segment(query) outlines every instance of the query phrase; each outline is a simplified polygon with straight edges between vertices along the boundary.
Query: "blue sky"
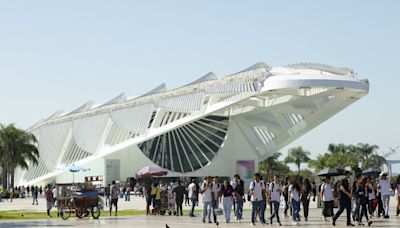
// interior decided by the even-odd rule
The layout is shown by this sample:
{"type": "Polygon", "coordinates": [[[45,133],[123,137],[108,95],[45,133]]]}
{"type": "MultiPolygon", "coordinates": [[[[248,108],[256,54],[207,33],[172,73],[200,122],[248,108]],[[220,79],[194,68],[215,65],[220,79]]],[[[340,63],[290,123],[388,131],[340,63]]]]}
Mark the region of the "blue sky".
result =
{"type": "MultiPolygon", "coordinates": [[[[325,152],[329,143],[354,143],[363,142],[380,145],[382,153],[388,151],[387,147],[400,145],[399,132],[399,118],[400,114],[398,86],[400,82],[398,70],[400,63],[400,1],[182,1],[77,1],[0,1],[0,122],[7,123],[15,122],[19,126],[25,128],[60,109],[71,110],[90,100],[104,102],[123,92],[131,96],[143,94],[164,81],[169,88],[181,86],[211,71],[220,76],[235,72],[261,61],[274,66],[300,62],[315,62],[353,68],[361,79],[366,78],[370,80],[370,94],[332,118],[289,146],[301,145],[312,152],[313,156],[325,152]]],[[[399,154],[392,158],[400,159],[399,154]]]]}

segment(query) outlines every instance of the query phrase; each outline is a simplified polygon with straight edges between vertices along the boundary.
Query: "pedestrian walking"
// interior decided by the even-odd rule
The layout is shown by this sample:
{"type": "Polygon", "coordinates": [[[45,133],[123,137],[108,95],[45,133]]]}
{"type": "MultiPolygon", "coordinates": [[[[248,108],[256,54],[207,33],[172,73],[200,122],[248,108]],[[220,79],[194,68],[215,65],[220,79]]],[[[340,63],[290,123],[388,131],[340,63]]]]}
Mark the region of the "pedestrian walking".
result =
{"type": "Polygon", "coordinates": [[[213,198],[212,193],[212,177],[207,177],[203,182],[200,188],[200,193],[202,194],[203,210],[203,215],[202,222],[205,223],[206,221],[206,215],[208,218],[208,223],[212,223],[211,219],[212,205],[213,198]]]}
{"type": "Polygon", "coordinates": [[[105,205],[107,207],[109,206],[110,202],[110,194],[111,186],[109,183],[104,189],[105,205]]]}
{"type": "Polygon", "coordinates": [[[369,220],[368,211],[367,213],[368,194],[367,177],[364,177],[360,179],[356,189],[355,192],[356,199],[359,203],[361,209],[361,213],[358,216],[358,225],[364,225],[362,222],[363,215],[366,219],[369,227],[372,223],[373,222],[369,220]]]}
{"type": "Polygon", "coordinates": [[[221,199],[222,194],[221,189],[222,189],[222,185],[219,181],[219,177],[217,176],[216,175],[213,179],[212,186],[211,185],[212,195],[212,207],[214,223],[217,224],[219,224],[217,220],[217,214],[215,213],[215,209],[219,208],[219,204],[221,199]]]}
{"type": "Polygon", "coordinates": [[[178,179],[177,184],[172,190],[173,195],[174,194],[176,206],[177,207],[177,211],[176,216],[183,215],[182,207],[184,199],[184,195],[186,194],[186,190],[184,185],[183,187],[181,180],[179,180],[178,179]]]}
{"type": "Polygon", "coordinates": [[[54,204],[53,198],[53,194],[52,189],[50,185],[46,185],[48,186],[45,189],[45,193],[46,205],[47,213],[48,217],[51,217],[50,212],[50,211],[52,208],[54,204]]]}
{"type": "Polygon", "coordinates": [[[383,210],[384,214],[383,215],[385,219],[388,219],[389,218],[389,214],[390,196],[391,196],[390,189],[390,179],[386,176],[388,176],[388,173],[387,172],[383,172],[379,175],[381,176],[378,182],[378,188],[380,193],[383,206],[383,210]]]}
{"type": "Polygon", "coordinates": [[[321,186],[320,193],[320,198],[322,199],[323,203],[323,209],[322,213],[324,221],[327,221],[327,218],[331,218],[334,214],[333,210],[334,206],[334,200],[333,189],[330,176],[328,176],[324,178],[324,182],[321,186]]]}
{"type": "Polygon", "coordinates": [[[279,208],[281,195],[282,189],[280,182],[280,178],[279,175],[275,175],[274,178],[273,182],[270,183],[268,187],[269,194],[270,196],[270,200],[272,204],[272,213],[270,217],[269,218],[270,224],[272,224],[274,218],[276,217],[278,225],[282,226],[281,225],[279,214],[279,208]]]}
{"type": "Polygon", "coordinates": [[[36,205],[38,205],[38,198],[39,190],[38,186],[33,187],[32,185],[32,193],[33,201],[32,205],[34,205],[36,201],[36,205]]]}
{"type": "Polygon", "coordinates": [[[191,184],[189,184],[188,189],[188,197],[192,203],[190,212],[189,213],[190,216],[192,217],[196,216],[194,214],[195,207],[197,203],[198,199],[198,194],[199,190],[197,186],[196,180],[194,179],[193,178],[191,184]]]}
{"type": "Polygon", "coordinates": [[[234,179],[235,185],[234,189],[235,213],[235,218],[237,222],[242,222],[243,216],[242,218],[243,212],[243,204],[245,200],[244,193],[244,182],[237,173],[235,176],[234,174],[234,179]]]}
{"type": "Polygon", "coordinates": [[[251,219],[251,223],[254,227],[255,223],[256,215],[257,208],[259,210],[261,221],[262,224],[266,224],[265,217],[264,218],[265,210],[265,198],[264,200],[265,194],[265,188],[264,183],[260,180],[260,176],[261,177],[259,173],[255,173],[254,175],[254,179],[250,184],[249,188],[251,197],[252,210],[251,219]]]}
{"type": "Polygon", "coordinates": [[[233,204],[233,196],[234,192],[233,188],[227,180],[225,180],[221,190],[223,197],[223,205],[226,223],[230,223],[230,216],[233,204]]]}
{"type": "Polygon", "coordinates": [[[112,206],[115,205],[115,216],[117,216],[118,208],[118,199],[119,193],[117,185],[115,180],[113,180],[110,189],[111,202],[110,205],[109,214],[111,217],[112,211],[112,206]]]}
{"type": "Polygon", "coordinates": [[[352,193],[351,195],[349,180],[352,174],[350,171],[345,171],[345,178],[341,180],[339,184],[340,188],[339,195],[339,204],[340,208],[339,209],[333,217],[332,220],[332,225],[334,226],[336,225],[336,221],[340,216],[346,208],[347,226],[353,226],[355,225],[351,223],[351,203],[352,193]]]}
{"type": "Polygon", "coordinates": [[[293,179],[292,183],[289,187],[288,191],[289,199],[290,204],[292,208],[292,225],[298,225],[300,208],[300,195],[301,187],[297,179],[293,179]]]}
{"type": "Polygon", "coordinates": [[[309,210],[309,206],[312,193],[312,186],[308,178],[305,178],[302,185],[301,192],[301,202],[303,206],[304,217],[305,221],[308,221],[309,210]]]}

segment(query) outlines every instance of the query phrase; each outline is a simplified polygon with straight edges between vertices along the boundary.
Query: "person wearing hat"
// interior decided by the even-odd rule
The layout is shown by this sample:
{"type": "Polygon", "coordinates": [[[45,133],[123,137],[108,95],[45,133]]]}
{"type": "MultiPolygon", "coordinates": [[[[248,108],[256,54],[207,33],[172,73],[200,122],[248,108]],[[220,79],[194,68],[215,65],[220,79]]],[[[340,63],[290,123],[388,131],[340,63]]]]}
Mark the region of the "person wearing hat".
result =
{"type": "Polygon", "coordinates": [[[336,225],[336,221],[345,209],[346,209],[347,221],[347,226],[355,226],[355,225],[351,223],[351,201],[352,195],[350,189],[349,180],[352,174],[350,171],[345,171],[344,176],[345,174],[345,178],[340,181],[339,203],[340,208],[334,216],[333,215],[332,221],[332,225],[334,226],[336,225]]]}
{"type": "Polygon", "coordinates": [[[389,206],[391,193],[390,192],[390,181],[388,177],[387,178],[388,174],[387,172],[382,172],[380,175],[380,177],[378,183],[378,190],[380,193],[381,198],[382,200],[384,212],[384,218],[388,219],[389,217],[389,206]]]}

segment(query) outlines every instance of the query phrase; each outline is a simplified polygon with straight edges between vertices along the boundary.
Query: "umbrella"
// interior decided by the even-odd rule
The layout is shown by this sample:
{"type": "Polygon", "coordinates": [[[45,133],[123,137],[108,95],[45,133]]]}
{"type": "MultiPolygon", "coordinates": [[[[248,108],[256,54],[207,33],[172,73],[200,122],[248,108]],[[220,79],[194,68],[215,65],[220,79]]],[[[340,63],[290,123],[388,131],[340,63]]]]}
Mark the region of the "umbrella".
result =
{"type": "Polygon", "coordinates": [[[69,170],[69,171],[73,173],[73,184],[74,182],[74,174],[78,172],[84,171],[88,171],[90,170],[89,168],[85,168],[80,166],[77,166],[73,164],[74,165],[72,165],[66,168],[69,170]]]}
{"type": "Polygon", "coordinates": [[[326,168],[321,170],[315,175],[320,176],[337,176],[344,175],[345,170],[341,168],[326,168]]]}
{"type": "Polygon", "coordinates": [[[370,177],[374,177],[379,176],[379,175],[381,172],[382,171],[378,168],[369,168],[365,170],[361,173],[364,175],[370,177]]]}
{"type": "Polygon", "coordinates": [[[140,169],[140,170],[136,172],[136,176],[137,178],[141,178],[157,176],[163,176],[167,174],[168,172],[167,170],[162,168],[158,166],[147,166],[140,169]]]}

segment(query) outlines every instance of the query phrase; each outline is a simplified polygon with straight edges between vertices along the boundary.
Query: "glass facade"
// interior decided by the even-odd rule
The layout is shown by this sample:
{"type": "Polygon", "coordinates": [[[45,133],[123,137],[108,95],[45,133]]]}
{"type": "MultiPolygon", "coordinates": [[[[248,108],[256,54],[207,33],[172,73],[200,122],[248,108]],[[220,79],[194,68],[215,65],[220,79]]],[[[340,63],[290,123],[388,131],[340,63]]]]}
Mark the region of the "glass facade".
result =
{"type": "Polygon", "coordinates": [[[146,156],[155,163],[162,167],[174,172],[180,172],[182,173],[191,172],[201,168],[209,163],[218,152],[224,141],[228,128],[229,117],[213,116],[209,116],[183,126],[159,136],[146,141],[138,145],[139,147],[146,156]]]}

